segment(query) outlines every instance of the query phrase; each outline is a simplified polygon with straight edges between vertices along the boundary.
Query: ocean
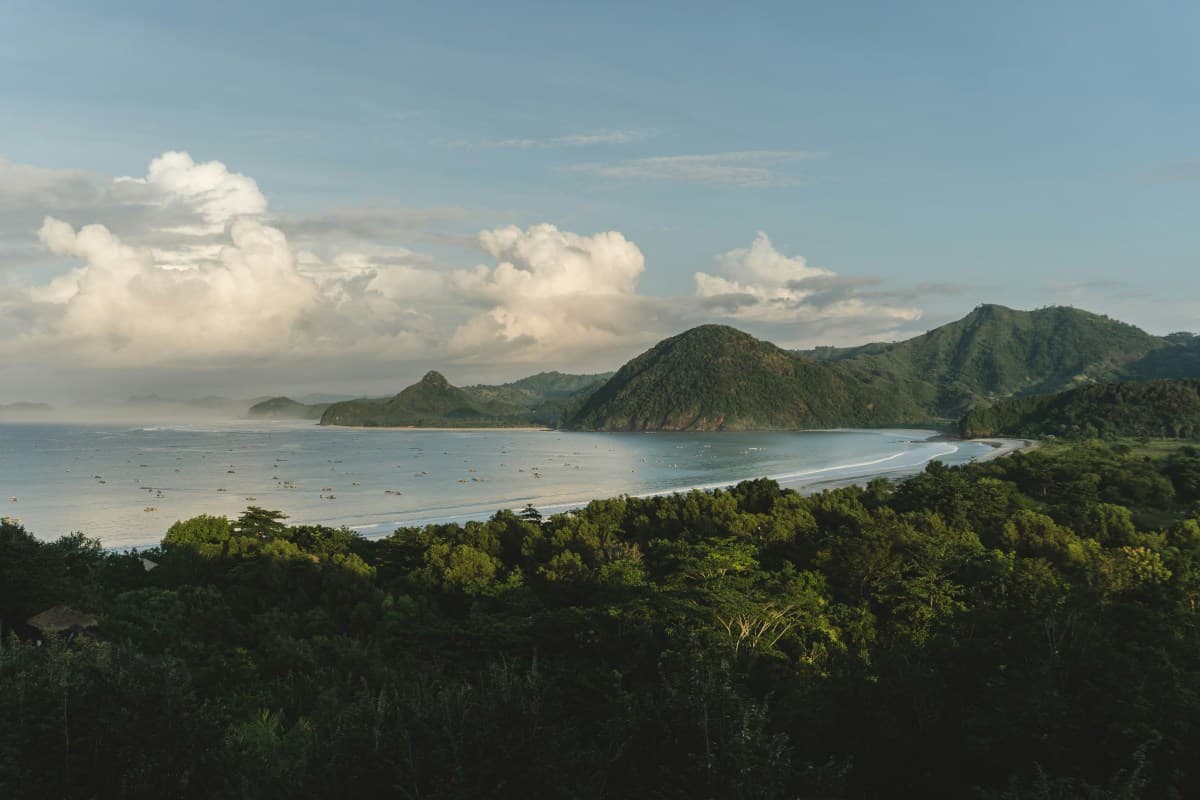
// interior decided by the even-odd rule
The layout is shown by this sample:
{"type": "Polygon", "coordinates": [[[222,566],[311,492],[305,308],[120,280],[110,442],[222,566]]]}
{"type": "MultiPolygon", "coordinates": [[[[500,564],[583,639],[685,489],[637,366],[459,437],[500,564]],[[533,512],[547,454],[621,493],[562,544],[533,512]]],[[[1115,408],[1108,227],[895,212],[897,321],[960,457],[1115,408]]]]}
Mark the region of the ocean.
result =
{"type": "Polygon", "coordinates": [[[79,530],[113,548],[155,545],[173,522],[203,513],[236,516],[249,504],[284,511],[292,522],[351,527],[368,535],[384,535],[401,526],[486,518],[497,510],[532,505],[547,515],[618,494],[643,495],[728,486],[744,479],[770,477],[789,487],[811,490],[884,476],[896,477],[920,471],[932,458],[956,465],[982,457],[993,449],[985,443],[943,440],[926,430],[855,430],[737,433],[592,433],[537,430],[438,430],[333,428],[306,422],[241,421],[216,424],[160,425],[0,424],[0,514],[18,519],[33,535],[46,540],[79,530]]]}

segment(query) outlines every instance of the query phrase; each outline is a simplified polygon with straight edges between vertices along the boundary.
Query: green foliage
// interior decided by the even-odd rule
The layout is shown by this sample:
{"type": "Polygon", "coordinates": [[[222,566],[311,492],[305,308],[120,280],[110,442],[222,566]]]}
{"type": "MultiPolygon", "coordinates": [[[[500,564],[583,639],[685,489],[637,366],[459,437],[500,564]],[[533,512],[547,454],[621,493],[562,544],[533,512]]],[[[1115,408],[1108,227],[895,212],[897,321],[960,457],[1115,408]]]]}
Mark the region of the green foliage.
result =
{"type": "Polygon", "coordinates": [[[1090,444],[1043,449],[954,470],[937,464],[900,485],[879,481],[805,497],[762,479],[721,491],[601,500],[562,515],[502,512],[485,522],[405,528],[377,541],[321,526],[287,526],[280,512],[251,507],[236,520],[203,516],[173,524],[159,550],[139,555],[106,553],[80,535],[42,544],[15,525],[0,526],[0,600],[12,619],[64,602],[101,619],[93,634],[38,644],[17,625],[0,655],[0,796],[225,798],[322,796],[672,798],[1073,797],[1150,798],[1200,795],[1200,619],[1200,526],[1192,495],[1199,457],[1192,447],[1151,459],[1120,445],[1090,444]],[[141,555],[159,562],[153,571],[142,570],[141,555]]]}
{"type": "Polygon", "coordinates": [[[1144,437],[1200,438],[1200,380],[1181,379],[1144,382],[1091,385],[1055,395],[1045,395],[1002,401],[992,406],[973,410],[965,415],[960,423],[960,431],[964,437],[991,436],[1008,436],[1090,438],[1144,437]]]}
{"type": "Polygon", "coordinates": [[[551,425],[596,430],[742,430],[950,423],[967,411],[1006,398],[1055,393],[1096,382],[1157,377],[1200,377],[1200,339],[1184,333],[1160,338],[1113,319],[1064,306],[1026,312],[985,304],[964,318],[903,342],[791,353],[729,327],[707,324],[663,341],[626,364],[615,374],[579,375],[545,372],[504,385],[454,388],[436,371],[392,398],[351,400],[324,407],[306,406],[275,397],[252,408],[251,415],[317,417],[326,425],[399,426],[446,426],[551,425]]]}
{"type": "Polygon", "coordinates": [[[624,365],[615,376],[589,396],[568,422],[570,427],[603,430],[725,430],[813,428],[846,425],[880,425],[904,419],[926,419],[921,410],[907,403],[888,382],[868,383],[835,366],[803,358],[727,326],[705,325],[666,340],[624,365]]]}
{"type": "Polygon", "coordinates": [[[1139,360],[1163,350],[1160,368],[1173,377],[1185,374],[1170,356],[1183,351],[1165,339],[1151,335],[1131,325],[1070,307],[1052,307],[1026,312],[995,305],[982,305],[965,317],[904,342],[839,349],[829,347],[812,353],[833,362],[866,379],[882,375],[902,386],[903,390],[938,416],[957,418],[974,405],[1004,397],[1054,393],[1088,382],[1113,380],[1135,375],[1139,360]]]}
{"type": "Polygon", "coordinates": [[[512,383],[498,386],[481,385],[463,388],[454,387],[438,372],[430,371],[423,379],[390,398],[354,400],[331,404],[320,417],[322,425],[445,427],[525,425],[555,425],[579,396],[593,390],[608,375],[570,375],[554,372],[541,373],[512,383]]]}
{"type": "Polygon", "coordinates": [[[1200,375],[1200,347],[1192,337],[1155,337],[1127,324],[1071,308],[1055,307],[1026,312],[985,304],[964,318],[903,342],[790,353],[730,328],[708,324],[666,340],[624,365],[613,378],[590,395],[567,420],[570,427],[604,430],[659,430],[790,429],[832,426],[942,423],[998,399],[1059,392],[1098,381],[1157,376],[1200,375]]]}

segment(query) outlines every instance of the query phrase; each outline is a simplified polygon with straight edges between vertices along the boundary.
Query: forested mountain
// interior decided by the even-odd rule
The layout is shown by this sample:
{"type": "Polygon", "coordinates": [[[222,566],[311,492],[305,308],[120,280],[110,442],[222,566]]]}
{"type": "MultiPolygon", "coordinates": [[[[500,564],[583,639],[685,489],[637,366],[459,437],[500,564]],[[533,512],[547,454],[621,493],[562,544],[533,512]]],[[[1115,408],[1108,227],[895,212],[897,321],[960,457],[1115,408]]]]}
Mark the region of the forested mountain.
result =
{"type": "Polygon", "coordinates": [[[558,422],[576,395],[589,391],[605,379],[606,375],[571,375],[555,372],[540,373],[512,383],[495,386],[479,385],[462,388],[453,386],[437,371],[429,371],[423,379],[390,398],[351,400],[330,405],[320,418],[322,425],[400,426],[552,425],[558,422]]]}
{"type": "MultiPolygon", "coordinates": [[[[580,430],[731,430],[939,424],[950,425],[967,411],[1007,398],[1050,394],[1099,382],[1200,376],[1200,339],[1184,333],[1161,338],[1107,317],[1064,306],[1022,312],[997,305],[982,305],[963,318],[903,342],[791,352],[727,326],[704,325],[662,341],[612,374],[578,376],[549,371],[507,384],[452,387],[444,380],[425,380],[392,398],[356,400],[333,404],[320,418],[325,425],[563,425],[580,430]]],[[[265,411],[275,415],[316,413],[272,398],[265,411]]]]}
{"type": "Polygon", "coordinates": [[[1036,437],[1049,435],[1075,437],[1145,436],[1190,438],[1200,436],[1200,380],[1181,379],[1090,385],[1058,394],[1009,399],[968,412],[960,422],[960,432],[966,437],[1006,435],[1036,437]]]}
{"type": "Polygon", "coordinates": [[[332,404],[321,417],[321,425],[400,426],[415,426],[501,424],[511,421],[524,411],[510,404],[497,401],[480,402],[460,388],[450,385],[443,375],[431,370],[417,383],[406,388],[393,397],[377,400],[367,399],[353,400],[332,404]]]}
{"type": "Polygon", "coordinates": [[[1200,797],[1200,521],[1200,452],[1183,446],[1167,458],[1147,458],[1122,445],[1055,446],[957,470],[938,465],[896,487],[884,480],[804,497],[761,479],[723,491],[600,500],[570,514],[498,513],[490,521],[402,529],[373,541],[350,530],[283,523],[278,513],[252,507],[238,519],[204,516],[174,524],[158,549],[113,554],[80,533],[41,543],[18,525],[0,520],[0,621],[18,635],[0,643],[0,798],[368,798],[809,799],[935,798],[1140,800],[1200,797]],[[39,633],[26,621],[56,609],[92,625],[81,635],[39,633]]]}
{"type": "Polygon", "coordinates": [[[464,387],[464,391],[481,402],[502,402],[524,410],[529,414],[532,422],[543,425],[557,425],[560,421],[573,413],[588,395],[611,377],[614,373],[590,374],[579,375],[550,371],[536,374],[510,383],[498,385],[476,385],[464,387]]]}
{"type": "Polygon", "coordinates": [[[331,403],[304,404],[283,396],[270,398],[255,404],[249,408],[248,413],[249,418],[262,419],[308,419],[319,420],[331,403]]]}
{"type": "Polygon", "coordinates": [[[1179,357],[1185,350],[1168,340],[1107,317],[1068,307],[1052,307],[1024,312],[997,305],[982,305],[963,318],[903,342],[847,348],[821,348],[807,354],[835,363],[863,379],[873,381],[882,378],[898,384],[916,404],[938,417],[957,417],[974,405],[1003,397],[1055,393],[1084,383],[1125,379],[1150,355],[1157,354],[1161,377],[1179,377],[1179,357]]]}
{"type": "Polygon", "coordinates": [[[530,406],[550,400],[569,398],[601,384],[612,376],[613,372],[584,375],[567,374],[555,371],[548,371],[529,376],[510,383],[497,385],[475,385],[463,387],[464,391],[482,401],[502,401],[513,405],[530,406]]]}
{"type": "Polygon", "coordinates": [[[1167,346],[1156,349],[1130,366],[1123,377],[1136,380],[1147,380],[1159,378],[1200,378],[1200,336],[1187,333],[1177,333],[1164,337],[1167,346]]]}
{"type": "Polygon", "coordinates": [[[728,326],[704,325],[661,342],[623,366],[611,379],[591,394],[567,423],[572,428],[602,430],[720,430],[787,429],[877,425],[928,419],[928,415],[885,379],[867,382],[836,365],[796,355],[728,326]]]}
{"type": "Polygon", "coordinates": [[[1184,333],[1160,338],[1127,324],[1074,308],[1055,307],[1026,312],[984,304],[964,318],[904,342],[787,352],[731,328],[707,325],[666,340],[627,364],[585,401],[566,423],[580,429],[621,430],[686,430],[802,428],[829,426],[951,423],[969,409],[1009,397],[1054,393],[1100,381],[1200,375],[1200,341],[1184,333]]]}

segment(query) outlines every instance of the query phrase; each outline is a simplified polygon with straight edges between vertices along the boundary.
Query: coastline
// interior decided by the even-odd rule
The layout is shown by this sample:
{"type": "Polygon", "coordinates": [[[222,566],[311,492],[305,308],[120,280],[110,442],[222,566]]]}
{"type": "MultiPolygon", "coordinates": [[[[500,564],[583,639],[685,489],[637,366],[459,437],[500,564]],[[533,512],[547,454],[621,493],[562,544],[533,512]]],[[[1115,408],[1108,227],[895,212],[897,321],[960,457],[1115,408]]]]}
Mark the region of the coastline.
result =
{"type": "Polygon", "coordinates": [[[359,425],[342,425],[338,424],[322,425],[318,423],[314,427],[330,430],[338,429],[353,430],[392,431],[422,431],[445,432],[485,432],[500,431],[504,432],[521,431],[535,431],[552,432],[559,429],[535,425],[523,426],[454,426],[446,427],[424,426],[381,426],[359,425]]]}
{"type": "MultiPolygon", "coordinates": [[[[583,437],[581,432],[529,427],[391,428],[400,431],[430,431],[430,437],[365,436],[366,425],[355,435],[303,437],[316,426],[308,422],[255,422],[252,437],[242,440],[243,425],[205,429],[66,429],[53,434],[67,441],[82,441],[80,452],[93,453],[96,436],[134,449],[111,464],[98,454],[86,469],[61,469],[52,456],[39,455],[44,480],[8,492],[22,500],[19,516],[33,523],[40,514],[39,530],[66,529],[76,522],[54,523],[64,503],[37,488],[48,484],[74,485],[86,479],[88,529],[110,548],[153,545],[168,522],[202,513],[238,514],[245,502],[285,509],[300,522],[350,527],[369,537],[387,535],[398,527],[486,519],[501,509],[521,509],[528,501],[549,514],[585,506],[591,501],[623,495],[640,497],[727,488],[747,479],[766,478],[805,494],[887,478],[899,482],[922,471],[930,460],[939,459],[953,466],[986,461],[1037,446],[1031,439],[963,439],[928,429],[841,429],[761,436],[741,442],[742,432],[698,437],[743,459],[742,450],[771,450],[771,457],[748,456],[739,469],[706,467],[712,457],[696,444],[697,461],[675,473],[675,453],[696,435],[682,432],[662,438],[644,435],[622,439],[583,437]],[[885,434],[894,445],[857,444],[838,457],[808,460],[802,434],[885,434]],[[578,469],[586,452],[612,479],[599,486],[559,467],[578,469]],[[648,478],[621,473],[645,473],[641,456],[663,462],[663,474],[648,478]],[[314,501],[317,486],[335,486],[341,505],[314,501]],[[546,482],[506,476],[518,467],[546,471],[546,482]],[[579,440],[556,443],[560,437],[514,436],[517,431],[556,432],[579,440]],[[429,450],[434,463],[422,464],[419,450],[443,436],[448,443],[429,450]],[[155,489],[170,499],[149,506],[141,492],[155,489]],[[399,490],[406,498],[375,498],[382,487],[399,490]],[[207,503],[213,486],[226,493],[207,503]],[[430,484],[413,479],[429,476],[427,469],[437,474],[430,484]],[[279,486],[282,477],[301,485],[279,486]],[[180,455],[195,450],[201,460],[180,455]],[[115,488],[90,487],[92,480],[115,488]],[[486,484],[476,492],[474,480],[486,484]],[[445,437],[456,430],[464,436],[445,437]]],[[[30,431],[21,435],[42,448],[46,434],[30,431]]]]}
{"type": "MultiPolygon", "coordinates": [[[[692,485],[640,493],[622,493],[626,496],[637,498],[659,497],[698,491],[726,490],[743,481],[760,477],[777,482],[780,486],[806,495],[855,486],[865,486],[876,478],[888,478],[902,481],[919,473],[924,466],[941,455],[933,455],[920,464],[896,470],[883,469],[867,474],[819,479],[794,484],[796,473],[744,477],[736,481],[692,485]]],[[[486,512],[468,512],[456,515],[419,517],[387,523],[365,524],[352,527],[356,532],[367,538],[380,538],[390,535],[396,528],[486,520],[498,510],[520,511],[520,507],[515,506],[507,509],[496,509],[486,512]]],[[[929,442],[975,442],[991,446],[991,450],[967,463],[981,463],[1036,448],[1041,444],[1039,440],[995,437],[975,439],[966,439],[956,436],[933,435],[922,441],[929,442]]],[[[609,499],[603,496],[559,502],[537,507],[548,515],[572,511],[585,507],[594,500],[609,499]]],[[[845,468],[840,466],[809,472],[809,476],[825,471],[833,471],[845,468]]],[[[822,432],[854,429],[829,429],[822,432]]]]}
{"type": "Polygon", "coordinates": [[[984,443],[994,447],[992,451],[975,460],[975,463],[982,463],[1011,455],[1015,453],[1036,450],[1042,445],[1041,440],[1020,438],[982,437],[981,438],[965,439],[960,440],[984,443]]]}

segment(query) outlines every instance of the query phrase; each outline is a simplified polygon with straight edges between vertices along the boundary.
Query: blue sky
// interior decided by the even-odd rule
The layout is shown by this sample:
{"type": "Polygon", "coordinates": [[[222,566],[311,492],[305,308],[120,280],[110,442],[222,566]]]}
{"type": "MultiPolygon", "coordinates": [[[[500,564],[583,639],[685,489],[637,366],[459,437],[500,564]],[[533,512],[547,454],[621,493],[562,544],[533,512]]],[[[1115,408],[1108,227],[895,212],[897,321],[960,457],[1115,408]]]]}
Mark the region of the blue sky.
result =
{"type": "MultiPolygon", "coordinates": [[[[639,298],[694,296],[694,272],[719,273],[720,255],[747,248],[764,231],[774,251],[866,287],[865,305],[919,309],[888,329],[842,314],[823,331],[821,314],[800,313],[794,326],[774,315],[725,311],[718,318],[794,344],[908,335],[992,301],[1028,308],[1062,301],[1101,311],[1159,332],[1200,328],[1198,194],[1200,187],[1200,58],[1193,43],[1200,7],[1189,3],[426,3],[29,3],[7,2],[0,27],[0,157],[12,164],[112,177],[146,175],[149,160],[174,149],[254,179],[296,249],[300,219],[341,212],[440,210],[437,224],[380,236],[444,271],[494,265],[501,256],[481,254],[474,237],[483,229],[546,224],[583,236],[617,230],[645,256],[634,290],[639,298]]],[[[10,284],[49,280],[81,257],[2,263],[10,284]]],[[[541,349],[536,357],[566,368],[590,357],[541,349]]],[[[622,340],[595,352],[598,360],[635,352],[640,342],[622,340]]],[[[751,284],[734,257],[723,274],[743,288],[751,284]]],[[[76,227],[90,222],[77,207],[57,214],[76,227]]],[[[689,323],[705,316],[693,307],[663,317],[689,323]]],[[[133,242],[138,234],[111,221],[108,227],[133,242]]],[[[22,233],[0,228],[11,247],[22,233]]]]}

